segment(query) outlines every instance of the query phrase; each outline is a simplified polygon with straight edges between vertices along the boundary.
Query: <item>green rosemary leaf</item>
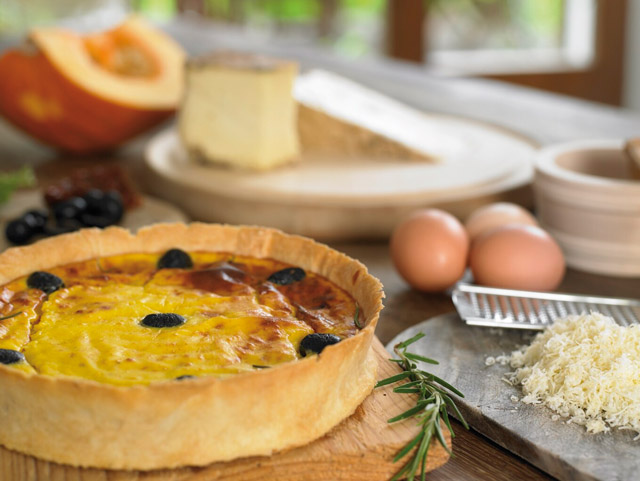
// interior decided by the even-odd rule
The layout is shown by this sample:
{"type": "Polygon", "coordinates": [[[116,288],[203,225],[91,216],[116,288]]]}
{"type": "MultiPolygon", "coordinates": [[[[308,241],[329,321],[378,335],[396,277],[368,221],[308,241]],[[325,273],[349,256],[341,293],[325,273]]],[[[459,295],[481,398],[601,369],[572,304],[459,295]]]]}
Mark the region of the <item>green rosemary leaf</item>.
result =
{"type": "Polygon", "coordinates": [[[363,327],[360,323],[359,318],[359,305],[356,305],[356,308],[354,316],[354,323],[356,327],[360,330],[364,328],[363,327]]]}
{"type": "Polygon", "coordinates": [[[449,447],[448,446],[441,427],[439,423],[435,424],[436,435],[438,439],[438,440],[442,446],[447,452],[449,455],[453,455],[449,447]]]}
{"type": "Polygon", "coordinates": [[[388,361],[400,364],[402,364],[405,362],[401,359],[397,359],[393,358],[392,359],[388,359],[388,361]]]}
{"type": "Polygon", "coordinates": [[[426,477],[426,471],[427,463],[428,451],[431,443],[431,439],[432,435],[430,433],[429,438],[429,444],[426,445],[426,449],[425,450],[423,455],[422,453],[421,465],[422,463],[421,474],[421,481],[425,481],[426,477]]]}
{"type": "Polygon", "coordinates": [[[445,399],[445,401],[449,407],[453,410],[456,417],[463,425],[466,429],[469,429],[469,426],[459,410],[456,404],[447,396],[445,399]]]}
{"type": "Polygon", "coordinates": [[[407,340],[400,343],[395,346],[395,349],[403,349],[407,347],[417,341],[425,337],[425,333],[420,332],[408,340],[407,340]]]}
{"type": "Polygon", "coordinates": [[[406,393],[408,394],[413,393],[418,394],[422,392],[421,389],[413,387],[407,387],[403,386],[397,387],[393,389],[393,392],[398,393],[406,393]]]}
{"type": "Polygon", "coordinates": [[[452,392],[461,397],[465,397],[464,396],[461,392],[451,385],[442,379],[432,374],[431,375],[434,381],[450,390],[452,392]]]}
{"type": "Polygon", "coordinates": [[[413,481],[416,471],[422,462],[423,470],[426,465],[428,451],[431,443],[432,433],[433,435],[432,429],[429,429],[423,439],[419,446],[413,464],[412,462],[411,474],[409,478],[408,476],[408,481],[413,481]]]}
{"type": "Polygon", "coordinates": [[[424,431],[420,431],[416,436],[399,451],[396,455],[393,460],[394,463],[398,461],[408,454],[421,440],[425,433],[424,431]]]}
{"type": "Polygon", "coordinates": [[[2,317],[0,317],[0,321],[1,321],[5,320],[10,319],[19,315],[22,314],[22,311],[18,311],[18,312],[13,313],[9,315],[2,317]]]}
{"type": "Polygon", "coordinates": [[[421,380],[416,380],[414,381],[409,381],[401,385],[401,387],[408,387],[419,386],[423,383],[422,382],[421,380]]]}
{"type": "Polygon", "coordinates": [[[398,481],[403,479],[407,479],[407,476],[406,476],[410,469],[410,465],[411,464],[407,463],[392,477],[390,481],[398,481]]]}
{"type": "Polygon", "coordinates": [[[440,363],[439,362],[429,358],[419,355],[412,353],[408,352],[404,354],[406,358],[417,361],[421,361],[427,363],[436,365],[440,363]]]}
{"type": "Polygon", "coordinates": [[[401,394],[409,394],[417,397],[415,405],[404,412],[388,420],[392,423],[411,418],[417,420],[421,431],[400,450],[393,460],[397,462],[411,454],[409,458],[393,477],[392,480],[408,479],[406,481],[414,481],[419,472],[420,479],[425,480],[428,454],[432,442],[435,438],[449,454],[452,454],[445,437],[441,423],[445,425],[453,438],[454,434],[447,410],[449,407],[468,430],[469,427],[451,397],[448,391],[464,398],[462,393],[445,381],[432,373],[417,368],[416,361],[437,364],[437,361],[415,353],[406,352],[406,347],[424,337],[424,333],[419,333],[407,340],[399,343],[393,348],[398,358],[389,360],[401,366],[405,371],[378,382],[377,386],[382,386],[403,380],[407,380],[392,390],[401,394]]]}
{"type": "Polygon", "coordinates": [[[400,373],[379,381],[378,382],[375,387],[379,387],[396,382],[409,377],[411,373],[407,371],[404,371],[400,373]]]}
{"type": "Polygon", "coordinates": [[[451,425],[448,413],[445,405],[443,407],[440,412],[441,412],[442,418],[446,426],[450,433],[452,440],[455,436],[455,435],[451,425]]]}
{"type": "Polygon", "coordinates": [[[26,166],[16,171],[0,173],[0,205],[8,201],[13,191],[21,187],[31,186],[35,184],[35,177],[33,171],[30,167],[26,166]]]}
{"type": "Polygon", "coordinates": [[[411,417],[416,414],[424,410],[425,405],[419,401],[417,405],[394,417],[388,420],[388,423],[393,423],[398,421],[404,419],[411,417]]]}

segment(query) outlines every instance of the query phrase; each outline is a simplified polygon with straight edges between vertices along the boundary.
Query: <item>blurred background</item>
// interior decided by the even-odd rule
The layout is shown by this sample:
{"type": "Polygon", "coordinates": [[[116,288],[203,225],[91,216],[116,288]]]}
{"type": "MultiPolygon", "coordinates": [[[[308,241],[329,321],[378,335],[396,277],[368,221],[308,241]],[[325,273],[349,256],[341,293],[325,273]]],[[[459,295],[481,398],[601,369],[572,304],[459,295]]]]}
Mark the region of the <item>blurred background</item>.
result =
{"type": "Polygon", "coordinates": [[[78,30],[109,28],[129,12],[136,11],[160,25],[169,26],[178,19],[210,24],[211,29],[290,47],[310,47],[341,57],[363,61],[385,57],[400,59],[424,65],[433,74],[445,76],[477,76],[497,79],[614,105],[640,110],[640,58],[635,47],[640,45],[640,1],[636,0],[55,0],[0,0],[0,48],[14,44],[30,26],[65,23],[78,30]]]}

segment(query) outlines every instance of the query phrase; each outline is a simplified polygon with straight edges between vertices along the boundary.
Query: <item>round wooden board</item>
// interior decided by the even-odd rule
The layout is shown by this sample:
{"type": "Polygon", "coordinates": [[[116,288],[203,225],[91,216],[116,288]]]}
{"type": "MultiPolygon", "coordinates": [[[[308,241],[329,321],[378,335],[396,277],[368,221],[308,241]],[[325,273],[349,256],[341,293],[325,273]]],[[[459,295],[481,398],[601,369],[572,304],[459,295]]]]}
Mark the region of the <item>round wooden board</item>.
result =
{"type": "MultiPolygon", "coordinates": [[[[133,209],[125,213],[120,225],[133,231],[146,225],[161,222],[185,222],[189,219],[180,209],[164,201],[152,197],[144,196],[141,206],[133,209]]],[[[43,208],[44,204],[41,192],[37,190],[25,190],[14,193],[7,204],[0,207],[0,251],[12,246],[4,237],[4,229],[7,222],[23,214],[26,210],[43,208]]]]}
{"type": "MultiPolygon", "coordinates": [[[[154,193],[179,205],[195,219],[206,221],[266,225],[325,240],[340,240],[358,238],[387,237],[401,218],[412,210],[424,206],[444,206],[459,216],[465,215],[479,203],[505,199],[499,196],[506,192],[517,192],[530,183],[533,171],[532,164],[536,148],[532,142],[516,134],[485,124],[458,118],[441,116],[442,130],[456,133],[460,141],[459,148],[448,158],[439,163],[376,159],[325,157],[304,154],[300,162],[265,172],[240,171],[196,162],[189,158],[174,128],[160,133],[148,144],[145,161],[154,180],[149,184],[154,193]]],[[[524,202],[529,201],[525,193],[524,202]]]]}

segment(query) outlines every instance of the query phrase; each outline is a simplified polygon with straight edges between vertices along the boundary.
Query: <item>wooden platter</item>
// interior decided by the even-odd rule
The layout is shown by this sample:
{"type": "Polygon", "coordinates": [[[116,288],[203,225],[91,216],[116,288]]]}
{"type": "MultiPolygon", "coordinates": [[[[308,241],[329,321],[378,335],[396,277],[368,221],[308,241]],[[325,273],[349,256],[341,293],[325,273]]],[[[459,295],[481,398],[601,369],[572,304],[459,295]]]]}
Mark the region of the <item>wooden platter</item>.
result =
{"type": "MultiPolygon", "coordinates": [[[[185,222],[189,219],[180,209],[160,199],[144,196],[142,200],[142,205],[125,213],[120,225],[133,231],[150,224],[161,222],[185,222]]],[[[4,228],[8,221],[21,215],[27,210],[43,208],[44,204],[41,193],[38,189],[14,192],[7,204],[0,206],[0,251],[11,246],[4,236],[4,228]]]]}
{"type": "Polygon", "coordinates": [[[530,342],[535,333],[514,329],[501,329],[467,326],[456,313],[436,317],[416,325],[398,335],[389,346],[421,331],[427,335],[412,346],[412,351],[439,360],[439,365],[430,367],[434,374],[441,376],[466,395],[456,403],[472,428],[551,475],[562,480],[604,480],[629,481],[638,479],[638,441],[632,441],[636,433],[629,431],[615,431],[611,433],[588,434],[583,426],[567,423],[563,418],[553,421],[551,409],[538,405],[529,405],[510,399],[523,397],[520,389],[502,381],[504,374],[512,369],[497,363],[491,366],[484,364],[487,357],[509,354],[519,346],[530,342]]]}
{"type": "MultiPolygon", "coordinates": [[[[393,393],[391,385],[376,390],[366,399],[353,415],[320,439],[309,445],[276,454],[270,457],[253,457],[225,463],[215,463],[206,467],[151,471],[114,471],[78,468],[47,462],[0,447],[0,480],[67,481],[256,481],[268,480],[291,481],[367,481],[388,480],[401,466],[392,462],[393,456],[418,433],[418,428],[414,421],[408,420],[390,425],[386,420],[415,405],[415,398],[411,395],[393,393]]],[[[399,368],[393,363],[388,362],[389,355],[376,337],[373,347],[379,362],[378,378],[382,379],[398,372],[399,368]]],[[[447,462],[449,455],[442,447],[434,443],[430,451],[428,470],[433,470],[447,462]]],[[[445,429],[445,436],[450,443],[450,438],[445,429]]],[[[224,440],[212,440],[212,442],[224,442],[224,440]]]]}
{"type": "Polygon", "coordinates": [[[146,163],[151,179],[149,186],[153,193],[178,205],[195,219],[207,221],[266,225],[324,240],[382,237],[388,236],[399,219],[415,208],[427,206],[444,207],[461,217],[465,216],[476,206],[490,201],[511,200],[527,204],[531,202],[530,192],[525,188],[531,182],[533,157],[536,149],[534,143],[515,133],[483,123],[449,116],[433,116],[441,134],[458,139],[456,146],[440,163],[386,159],[352,158],[303,154],[300,162],[265,172],[240,171],[192,161],[182,146],[175,128],[160,133],[149,142],[146,152],[146,163]]]}

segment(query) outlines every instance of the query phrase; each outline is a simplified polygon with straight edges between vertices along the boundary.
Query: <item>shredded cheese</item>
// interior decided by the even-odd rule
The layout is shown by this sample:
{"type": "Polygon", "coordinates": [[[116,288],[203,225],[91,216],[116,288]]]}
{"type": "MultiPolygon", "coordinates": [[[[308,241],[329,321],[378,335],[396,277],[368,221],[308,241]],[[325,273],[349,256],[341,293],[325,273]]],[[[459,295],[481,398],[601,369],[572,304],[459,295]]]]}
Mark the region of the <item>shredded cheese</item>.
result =
{"type": "Polygon", "coordinates": [[[516,370],[507,375],[506,381],[514,385],[521,385],[524,395],[520,401],[529,404],[543,404],[559,415],[567,424],[574,423],[585,426],[589,433],[609,432],[611,428],[631,429],[640,434],[640,325],[625,327],[617,325],[613,319],[597,313],[587,315],[571,316],[557,321],[543,332],[537,335],[531,344],[513,352],[510,357],[510,366],[516,370]]]}

